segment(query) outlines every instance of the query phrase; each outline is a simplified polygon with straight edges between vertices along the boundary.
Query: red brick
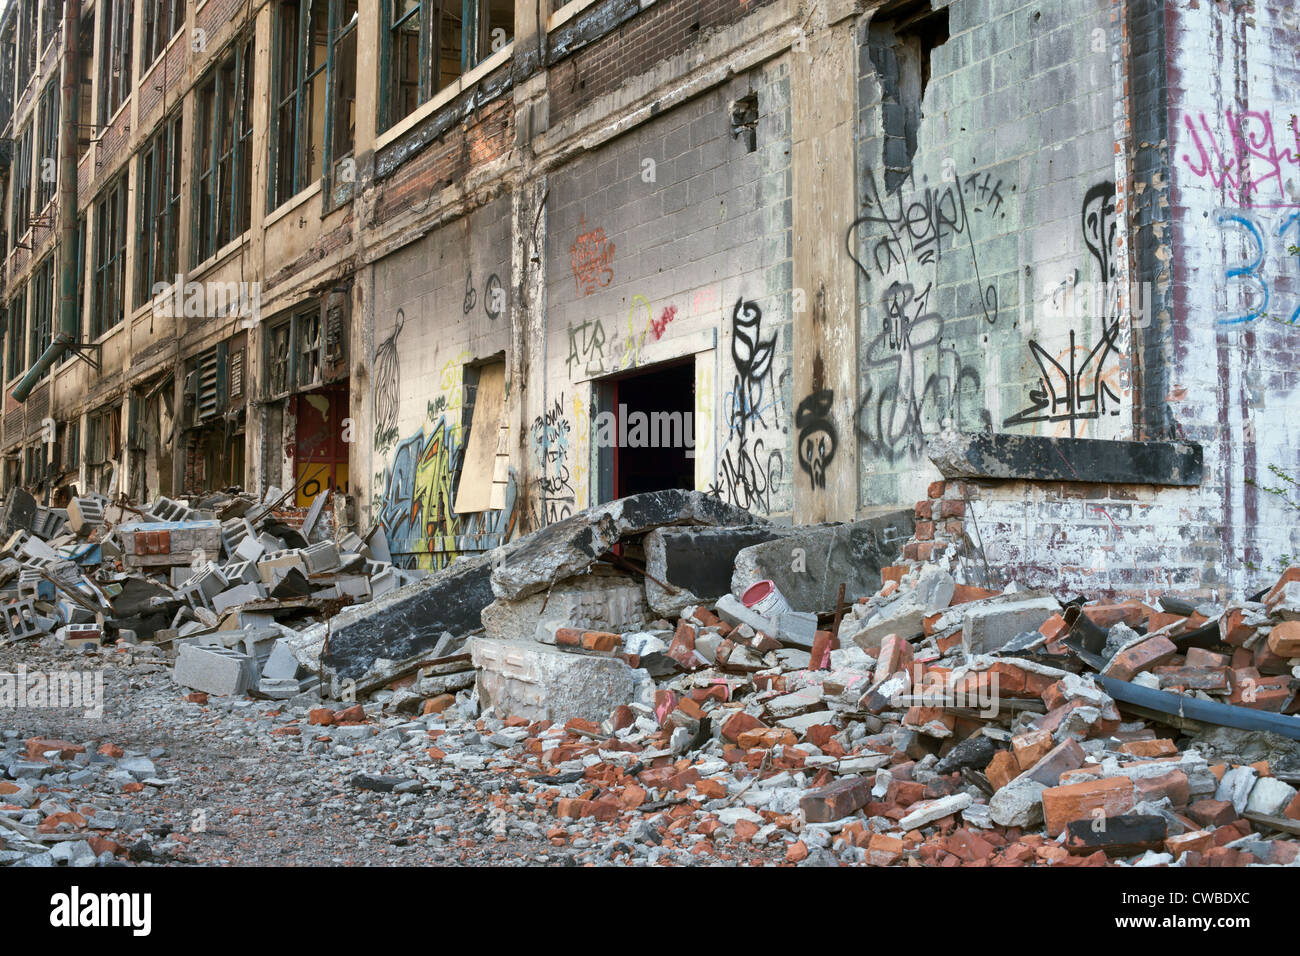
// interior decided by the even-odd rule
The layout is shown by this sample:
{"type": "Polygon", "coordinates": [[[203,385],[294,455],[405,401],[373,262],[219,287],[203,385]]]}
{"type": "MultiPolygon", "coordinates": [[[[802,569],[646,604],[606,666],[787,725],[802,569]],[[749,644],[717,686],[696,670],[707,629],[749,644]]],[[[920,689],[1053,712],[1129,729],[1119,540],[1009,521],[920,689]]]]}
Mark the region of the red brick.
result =
{"type": "Polygon", "coordinates": [[[877,833],[871,839],[867,849],[867,861],[870,866],[889,866],[901,859],[906,847],[902,840],[877,833]]]}
{"type": "Polygon", "coordinates": [[[1177,747],[1172,740],[1165,739],[1157,740],[1142,740],[1126,742],[1119,747],[1119,752],[1140,757],[1156,757],[1173,755],[1178,753],[1177,747]]]}
{"type": "Polygon", "coordinates": [[[60,760],[71,760],[76,754],[85,753],[85,747],[66,740],[51,738],[34,737],[26,740],[26,752],[28,757],[32,759],[43,758],[45,751],[58,751],[60,760]]]}
{"type": "Polygon", "coordinates": [[[1127,778],[1107,778],[1099,780],[1048,788],[1041,793],[1047,833],[1052,837],[1058,836],[1072,820],[1092,819],[1094,811],[1100,810],[1108,817],[1126,813],[1134,807],[1135,803],[1133,783],[1127,778]]]}
{"type": "Polygon", "coordinates": [[[1202,826],[1210,826],[1217,827],[1230,824],[1238,818],[1231,802],[1212,799],[1202,799],[1193,803],[1187,810],[1187,816],[1202,826]]]}
{"type": "Polygon", "coordinates": [[[1103,675],[1128,682],[1139,673],[1163,664],[1177,653],[1177,647],[1167,637],[1157,636],[1134,645],[1115,655],[1103,671],[1103,675]]]}
{"type": "Polygon", "coordinates": [[[721,731],[723,738],[734,743],[738,742],[740,735],[748,731],[761,728],[767,728],[765,724],[757,718],[743,711],[737,711],[734,715],[725,721],[722,726],[721,731]]]}
{"type": "Polygon", "coordinates": [[[1292,620],[1274,624],[1268,638],[1267,646],[1278,658],[1291,658],[1300,657],[1300,621],[1292,620]]]}
{"type": "Polygon", "coordinates": [[[990,783],[995,789],[1000,789],[1021,773],[1021,768],[1012,751],[998,751],[983,772],[990,783]]]}
{"type": "Polygon", "coordinates": [[[806,793],[800,800],[800,807],[809,823],[823,823],[838,820],[851,815],[867,803],[871,797],[872,784],[869,778],[860,775],[842,778],[823,788],[806,793]]]}
{"type": "Polygon", "coordinates": [[[1050,734],[1043,731],[1033,730],[1014,736],[1011,741],[1012,749],[1017,759],[1018,764],[1024,769],[1030,768],[1051,751],[1054,745],[1050,734]]]}
{"type": "Polygon", "coordinates": [[[942,498],[945,488],[946,481],[940,480],[929,483],[927,494],[929,498],[934,499],[942,498]]]}

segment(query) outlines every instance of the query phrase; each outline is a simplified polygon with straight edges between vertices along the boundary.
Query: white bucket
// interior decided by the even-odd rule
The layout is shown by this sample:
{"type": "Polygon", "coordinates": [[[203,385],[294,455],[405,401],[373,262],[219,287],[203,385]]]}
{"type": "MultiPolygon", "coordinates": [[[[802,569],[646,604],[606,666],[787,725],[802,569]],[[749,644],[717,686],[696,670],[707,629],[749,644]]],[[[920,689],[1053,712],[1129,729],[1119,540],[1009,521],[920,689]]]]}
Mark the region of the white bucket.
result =
{"type": "Polygon", "coordinates": [[[791,611],[791,607],[771,579],[759,581],[744,592],[741,599],[743,604],[755,612],[774,620],[791,611]]]}

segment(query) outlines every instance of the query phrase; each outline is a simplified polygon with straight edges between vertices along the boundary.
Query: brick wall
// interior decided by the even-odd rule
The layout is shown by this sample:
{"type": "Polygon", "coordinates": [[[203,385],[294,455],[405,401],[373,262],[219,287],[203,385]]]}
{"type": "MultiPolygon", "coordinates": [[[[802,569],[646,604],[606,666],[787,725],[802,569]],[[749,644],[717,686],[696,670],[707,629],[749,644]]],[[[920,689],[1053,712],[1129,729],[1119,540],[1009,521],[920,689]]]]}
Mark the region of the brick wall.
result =
{"type": "Polygon", "coordinates": [[[690,47],[711,30],[731,24],[771,0],[659,0],[626,23],[557,64],[548,75],[549,112],[552,122],[561,121],[597,98],[615,90],[629,78],[643,73],[659,62],[690,47]]]}

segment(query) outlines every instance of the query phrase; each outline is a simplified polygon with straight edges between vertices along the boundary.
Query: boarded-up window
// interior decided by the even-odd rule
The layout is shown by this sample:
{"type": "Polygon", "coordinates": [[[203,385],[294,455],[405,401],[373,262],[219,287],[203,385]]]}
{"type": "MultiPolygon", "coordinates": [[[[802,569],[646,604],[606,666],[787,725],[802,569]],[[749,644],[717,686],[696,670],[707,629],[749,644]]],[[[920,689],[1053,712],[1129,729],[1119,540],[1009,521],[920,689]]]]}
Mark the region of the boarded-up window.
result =
{"type": "Polygon", "coordinates": [[[504,508],[508,475],[508,423],[505,417],[505,362],[495,362],[480,367],[476,392],[462,470],[457,487],[454,509],[457,515],[504,508]]]}

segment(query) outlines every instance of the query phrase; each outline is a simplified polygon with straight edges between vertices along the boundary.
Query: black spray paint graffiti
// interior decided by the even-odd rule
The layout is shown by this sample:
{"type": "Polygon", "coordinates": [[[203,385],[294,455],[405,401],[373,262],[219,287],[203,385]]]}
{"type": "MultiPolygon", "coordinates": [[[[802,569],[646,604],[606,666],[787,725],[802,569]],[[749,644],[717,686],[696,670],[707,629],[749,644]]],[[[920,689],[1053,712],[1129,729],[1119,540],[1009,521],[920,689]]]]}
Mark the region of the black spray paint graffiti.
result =
{"type": "Polygon", "coordinates": [[[477,301],[477,295],[472,278],[472,271],[467,272],[463,304],[463,314],[469,314],[474,308],[477,301]]]}
{"type": "Polygon", "coordinates": [[[393,332],[380,344],[375,355],[374,386],[375,419],[374,440],[375,448],[381,450],[397,440],[398,430],[400,364],[397,349],[397,339],[404,325],[404,311],[397,309],[393,332]]]}
{"type": "Polygon", "coordinates": [[[1030,352],[1039,369],[1039,381],[1028,390],[1030,405],[1003,421],[1004,427],[1043,422],[1068,423],[1070,437],[1077,437],[1081,424],[1108,416],[1120,415],[1120,395],[1106,379],[1110,372],[1107,361],[1118,352],[1119,327],[1115,253],[1116,221],[1114,182],[1103,182],[1087,190],[1081,212],[1081,224],[1084,241],[1107,288],[1100,338],[1081,360],[1077,357],[1076,331],[1069,331],[1069,349],[1055,358],[1035,340],[1029,340],[1030,352]]]}
{"type": "MultiPolygon", "coordinates": [[[[919,296],[910,284],[894,282],[880,301],[884,315],[883,328],[868,346],[865,363],[868,385],[859,403],[855,419],[858,434],[870,452],[893,462],[906,454],[916,459],[923,455],[927,437],[950,425],[957,428],[970,419],[962,414],[962,393],[978,393],[982,380],[974,368],[964,365],[954,346],[943,342],[944,319],[929,308],[932,287],[928,284],[919,296]]],[[[982,426],[987,429],[992,425],[987,412],[982,412],[982,426]]]]}
{"type": "Polygon", "coordinates": [[[540,527],[565,519],[574,513],[576,498],[569,467],[570,445],[570,424],[563,414],[563,394],[552,408],[534,420],[531,430],[533,451],[537,474],[537,500],[531,503],[532,527],[540,527]]]}
{"type": "MultiPolygon", "coordinates": [[[[854,221],[846,236],[846,247],[868,289],[884,290],[863,297],[880,311],[880,330],[868,345],[863,361],[863,380],[868,383],[856,409],[855,428],[867,453],[887,461],[922,458],[927,438],[946,427],[991,429],[991,417],[982,409],[962,409],[963,395],[977,395],[982,384],[978,370],[965,364],[953,344],[943,342],[945,319],[931,303],[937,296],[934,280],[926,281],[925,275],[938,276],[938,267],[944,255],[968,256],[974,289],[968,308],[991,325],[996,323],[1000,306],[995,282],[984,282],[976,249],[973,221],[1005,216],[1001,182],[988,173],[961,177],[954,174],[938,186],[915,187],[914,180],[886,198],[881,195],[874,176],[868,175],[863,214],[854,221]]],[[[959,282],[957,291],[970,286],[959,282]]]]}
{"type": "Polygon", "coordinates": [[[799,457],[800,465],[809,476],[812,487],[825,489],[826,485],[826,470],[834,458],[838,443],[838,435],[831,417],[834,394],[831,389],[822,389],[805,398],[799,405],[796,412],[795,424],[798,429],[799,457]]]}
{"type": "Polygon", "coordinates": [[[586,320],[577,325],[569,325],[568,330],[569,349],[566,364],[571,379],[576,365],[585,375],[597,375],[604,372],[604,349],[606,342],[606,335],[603,324],[599,321],[586,320]]]}
{"type": "Polygon", "coordinates": [[[776,344],[776,333],[764,339],[761,326],[762,312],[756,302],[738,299],[733,310],[731,353],[736,372],[731,389],[724,398],[728,434],[721,459],[719,479],[709,490],[742,508],[770,512],[772,491],[779,485],[784,473],[784,461],[780,450],[766,448],[763,439],[755,436],[757,430],[770,428],[779,418],[779,395],[773,381],[773,361],[776,344]]]}
{"type": "Polygon", "coordinates": [[[983,283],[971,223],[971,213],[1003,216],[1001,182],[987,173],[981,178],[978,173],[962,179],[954,174],[953,181],[939,188],[926,185],[909,200],[904,200],[902,188],[888,198],[882,198],[874,175],[868,174],[864,211],[850,226],[845,239],[848,253],[868,282],[875,276],[882,279],[898,269],[910,280],[910,261],[921,267],[935,267],[945,253],[945,241],[953,249],[962,236],[968,248],[979,301],[986,321],[992,325],[998,317],[998,295],[996,285],[983,283]],[[866,245],[866,263],[858,257],[854,246],[860,241],[866,245]],[[859,231],[867,233],[860,240],[859,231]]]}
{"type": "Polygon", "coordinates": [[[505,293],[499,277],[495,272],[489,275],[485,285],[484,296],[484,309],[489,318],[493,320],[497,319],[504,311],[505,299],[505,293]]]}

